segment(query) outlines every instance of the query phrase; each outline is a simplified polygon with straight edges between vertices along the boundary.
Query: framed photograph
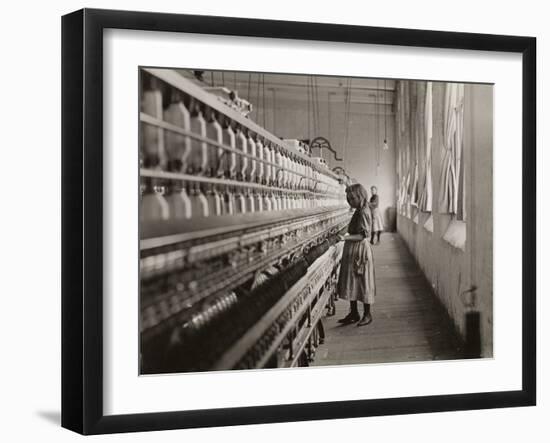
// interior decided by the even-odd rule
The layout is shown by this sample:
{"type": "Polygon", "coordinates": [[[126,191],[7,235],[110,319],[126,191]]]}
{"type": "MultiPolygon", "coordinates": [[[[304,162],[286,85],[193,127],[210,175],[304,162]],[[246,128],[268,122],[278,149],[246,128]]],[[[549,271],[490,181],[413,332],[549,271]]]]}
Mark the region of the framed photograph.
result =
{"type": "Polygon", "coordinates": [[[95,434],[536,405],[536,38],[234,18],[84,9],[62,17],[62,426],[83,434],[95,434]]]}

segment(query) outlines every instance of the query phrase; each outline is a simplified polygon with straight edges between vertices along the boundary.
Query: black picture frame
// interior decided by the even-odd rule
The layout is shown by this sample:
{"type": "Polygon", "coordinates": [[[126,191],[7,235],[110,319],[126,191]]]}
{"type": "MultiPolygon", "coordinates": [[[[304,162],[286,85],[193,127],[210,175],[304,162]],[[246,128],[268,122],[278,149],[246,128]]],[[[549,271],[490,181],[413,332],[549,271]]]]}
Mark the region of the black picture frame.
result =
{"type": "Polygon", "coordinates": [[[85,9],[63,16],[62,24],[62,426],[83,434],[96,434],[311,420],[525,406],[536,405],[536,38],[526,37],[431,31],[221,17],[85,9]],[[342,42],[434,48],[443,48],[518,53],[522,55],[522,155],[523,161],[522,254],[522,390],[512,391],[297,404],[105,416],[103,410],[103,339],[102,334],[103,316],[103,184],[102,112],[103,76],[103,31],[108,28],[342,42]]]}

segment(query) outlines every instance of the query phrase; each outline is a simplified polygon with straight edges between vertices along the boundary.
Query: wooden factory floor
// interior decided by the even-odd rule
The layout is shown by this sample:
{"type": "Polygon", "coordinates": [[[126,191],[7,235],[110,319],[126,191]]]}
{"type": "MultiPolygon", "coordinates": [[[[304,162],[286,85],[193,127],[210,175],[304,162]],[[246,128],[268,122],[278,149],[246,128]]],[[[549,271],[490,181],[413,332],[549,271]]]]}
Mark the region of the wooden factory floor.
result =
{"type": "MultiPolygon", "coordinates": [[[[454,337],[449,319],[436,299],[427,281],[398,234],[383,233],[380,245],[373,246],[376,274],[377,293],[376,302],[373,306],[373,322],[369,325],[359,327],[355,324],[343,326],[336,321],[345,316],[349,310],[349,302],[342,300],[336,301],[336,316],[324,317],[322,321],[325,328],[325,341],[317,350],[312,366],[436,360],[461,358],[457,340],[454,337]]],[[[362,315],[362,304],[358,308],[362,315]]]]}

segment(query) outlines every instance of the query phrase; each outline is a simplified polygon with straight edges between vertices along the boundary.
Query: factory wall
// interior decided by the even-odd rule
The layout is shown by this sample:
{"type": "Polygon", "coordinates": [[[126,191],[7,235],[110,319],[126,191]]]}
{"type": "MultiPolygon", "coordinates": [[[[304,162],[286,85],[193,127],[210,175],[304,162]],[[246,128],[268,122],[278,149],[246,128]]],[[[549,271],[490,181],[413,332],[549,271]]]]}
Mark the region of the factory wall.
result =
{"type": "MultiPolygon", "coordinates": [[[[445,83],[433,83],[433,137],[432,141],[433,217],[433,233],[424,227],[431,213],[419,212],[418,223],[405,215],[397,215],[397,227],[399,232],[451,317],[459,333],[465,338],[467,334],[466,318],[469,310],[480,314],[481,354],[485,357],[491,357],[493,348],[492,326],[493,320],[493,272],[492,268],[493,252],[493,177],[492,169],[493,151],[493,87],[489,85],[465,85],[464,109],[464,149],[466,216],[466,241],[463,250],[452,245],[443,238],[452,224],[457,224],[454,215],[438,213],[437,204],[439,198],[443,131],[443,112],[445,88],[445,83]],[[464,292],[469,290],[475,285],[476,305],[471,309],[464,304],[468,298],[464,292]]],[[[403,139],[397,149],[404,149],[409,140],[403,139]]]]}

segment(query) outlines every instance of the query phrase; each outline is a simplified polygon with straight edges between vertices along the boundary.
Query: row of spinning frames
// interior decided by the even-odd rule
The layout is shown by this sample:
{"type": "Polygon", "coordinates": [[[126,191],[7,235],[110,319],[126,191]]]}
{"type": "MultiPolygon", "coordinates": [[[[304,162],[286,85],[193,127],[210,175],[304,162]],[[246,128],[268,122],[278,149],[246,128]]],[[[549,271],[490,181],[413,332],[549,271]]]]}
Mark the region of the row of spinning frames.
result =
{"type": "Polygon", "coordinates": [[[336,235],[346,227],[350,216],[342,177],[330,171],[322,159],[311,156],[307,145],[296,140],[281,140],[174,70],[146,69],[141,71],[140,156],[140,327],[141,373],[157,373],[295,366],[308,364],[323,336],[321,319],[333,302],[335,282],[341,254],[341,245],[336,242],[336,235]]]}

